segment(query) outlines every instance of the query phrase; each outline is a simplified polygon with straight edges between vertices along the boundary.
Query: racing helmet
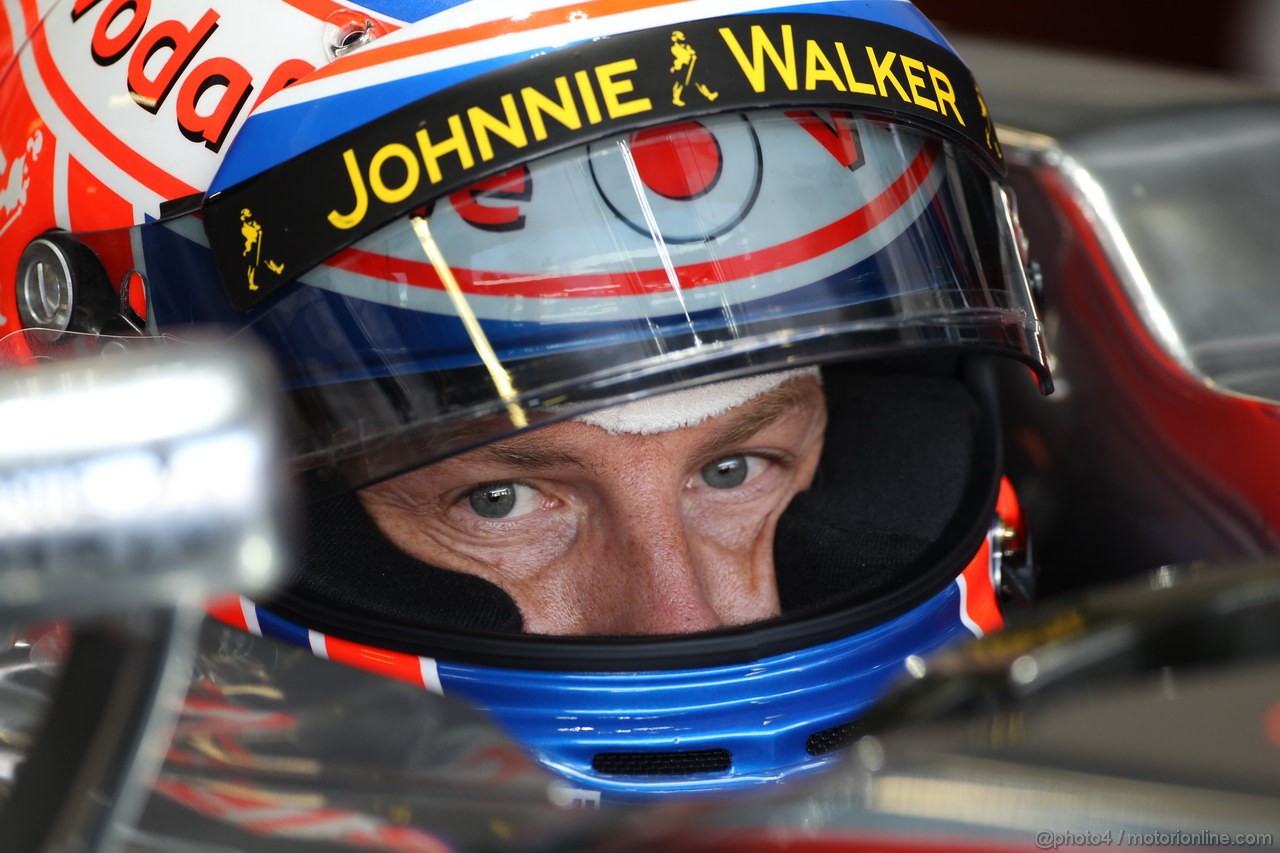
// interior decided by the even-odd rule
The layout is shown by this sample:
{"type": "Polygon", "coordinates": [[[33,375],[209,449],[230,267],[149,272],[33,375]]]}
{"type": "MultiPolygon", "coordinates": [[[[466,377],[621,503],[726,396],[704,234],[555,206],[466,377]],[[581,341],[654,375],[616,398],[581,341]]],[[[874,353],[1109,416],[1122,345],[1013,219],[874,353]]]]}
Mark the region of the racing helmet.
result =
{"type": "MultiPolygon", "coordinates": [[[[906,2],[625,4],[611,0],[526,8],[475,0],[409,13],[391,0],[325,23],[343,38],[316,67],[281,64],[274,89],[219,133],[203,103],[237,83],[231,64],[176,85],[191,101],[182,133],[218,155],[206,190],[166,200],[140,224],[89,231],[25,228],[14,301],[23,331],[9,340],[36,353],[128,331],[179,336],[191,325],[217,324],[272,349],[285,379],[297,471],[309,500],[303,556],[288,587],[270,601],[237,600],[213,609],[224,622],[465,700],[487,711],[586,799],[722,790],[806,774],[825,765],[856,735],[859,715],[908,662],[954,640],[1001,627],[998,596],[1020,537],[1016,500],[1001,473],[999,423],[990,376],[992,360],[1019,360],[1049,390],[1047,364],[994,129],[972,75],[929,22],[906,2]],[[813,483],[778,517],[773,561],[780,611],[768,619],[689,634],[560,637],[527,631],[521,608],[502,585],[417,559],[394,544],[361,504],[359,490],[557,423],[629,413],[709,412],[702,397],[748,399],[781,377],[820,378],[829,423],[813,483]]],[[[147,45],[149,21],[121,28],[128,4],[75,3],[68,20],[89,24],[97,62],[147,45]]],[[[189,49],[170,27],[171,54],[189,49]]]]}

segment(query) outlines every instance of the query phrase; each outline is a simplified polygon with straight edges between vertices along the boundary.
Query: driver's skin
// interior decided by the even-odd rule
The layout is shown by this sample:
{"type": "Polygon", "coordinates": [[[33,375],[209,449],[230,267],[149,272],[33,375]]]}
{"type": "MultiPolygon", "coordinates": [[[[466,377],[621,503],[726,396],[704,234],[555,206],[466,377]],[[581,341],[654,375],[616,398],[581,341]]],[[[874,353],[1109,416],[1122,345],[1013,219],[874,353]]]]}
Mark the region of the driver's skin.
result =
{"type": "Polygon", "coordinates": [[[498,585],[514,599],[531,634],[624,635],[687,633],[766,619],[780,613],[773,566],[773,541],[778,519],[796,494],[810,486],[822,449],[827,416],[822,389],[814,374],[793,372],[752,380],[734,380],[676,396],[664,411],[653,407],[661,398],[534,430],[419,469],[363,490],[361,499],[380,528],[407,553],[431,565],[477,575],[498,585]]]}

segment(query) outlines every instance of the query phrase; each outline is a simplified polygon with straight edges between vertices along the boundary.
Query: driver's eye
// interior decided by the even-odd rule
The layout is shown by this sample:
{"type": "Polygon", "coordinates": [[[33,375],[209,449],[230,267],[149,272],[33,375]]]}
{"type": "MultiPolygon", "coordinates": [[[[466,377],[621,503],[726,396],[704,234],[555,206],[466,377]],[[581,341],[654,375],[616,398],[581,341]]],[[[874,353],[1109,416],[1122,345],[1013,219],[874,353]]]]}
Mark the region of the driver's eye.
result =
{"type": "Polygon", "coordinates": [[[738,454],[713,461],[702,468],[700,473],[703,480],[708,486],[718,489],[730,489],[738,487],[747,481],[748,477],[754,473],[751,464],[751,458],[743,454],[738,454]]]}
{"type": "Polygon", "coordinates": [[[468,501],[472,510],[481,517],[495,519],[516,517],[532,511],[537,508],[537,491],[531,487],[516,483],[500,483],[486,485],[475,489],[468,496],[468,501]]]}

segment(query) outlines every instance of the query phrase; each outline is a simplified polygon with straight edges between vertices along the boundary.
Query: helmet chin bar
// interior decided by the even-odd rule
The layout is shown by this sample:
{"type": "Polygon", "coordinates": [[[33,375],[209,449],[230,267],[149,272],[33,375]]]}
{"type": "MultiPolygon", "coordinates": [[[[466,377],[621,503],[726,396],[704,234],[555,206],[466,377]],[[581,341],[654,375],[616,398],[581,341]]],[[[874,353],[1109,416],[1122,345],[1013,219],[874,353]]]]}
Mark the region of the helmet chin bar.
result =
{"type": "Polygon", "coordinates": [[[136,269],[126,272],[117,286],[113,287],[103,263],[92,249],[70,235],[62,232],[48,232],[28,243],[19,260],[16,295],[19,316],[24,328],[30,330],[45,330],[53,334],[48,342],[56,342],[67,333],[128,337],[154,334],[156,330],[148,328],[148,320],[132,307],[131,296],[140,291],[144,299],[148,299],[143,277],[136,269]]]}

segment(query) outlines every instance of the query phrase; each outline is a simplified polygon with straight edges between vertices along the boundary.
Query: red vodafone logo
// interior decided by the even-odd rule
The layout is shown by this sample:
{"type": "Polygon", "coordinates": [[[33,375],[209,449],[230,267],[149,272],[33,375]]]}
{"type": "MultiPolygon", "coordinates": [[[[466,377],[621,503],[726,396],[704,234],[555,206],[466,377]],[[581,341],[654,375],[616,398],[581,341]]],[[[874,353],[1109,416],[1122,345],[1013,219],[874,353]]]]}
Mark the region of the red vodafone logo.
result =
{"type": "Polygon", "coordinates": [[[593,144],[589,147],[590,171],[596,187],[609,209],[634,231],[672,243],[706,242],[730,231],[748,215],[759,194],[762,176],[762,152],[755,130],[744,116],[737,121],[717,122],[713,128],[696,120],[634,132],[625,139],[593,144]]]}
{"type": "MultiPolygon", "coordinates": [[[[71,11],[72,24],[90,26],[87,15],[96,9],[90,49],[93,61],[103,69],[127,61],[127,88],[135,104],[155,115],[173,98],[178,129],[187,138],[217,152],[257,87],[251,73],[233,58],[211,55],[207,45],[219,26],[220,14],[214,9],[205,9],[197,21],[152,20],[152,0],[76,0],[71,11]]],[[[278,67],[258,95],[258,101],[315,69],[303,60],[289,60],[278,67]]]]}

